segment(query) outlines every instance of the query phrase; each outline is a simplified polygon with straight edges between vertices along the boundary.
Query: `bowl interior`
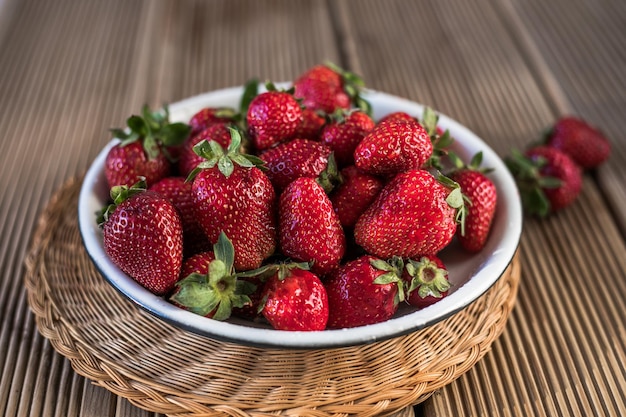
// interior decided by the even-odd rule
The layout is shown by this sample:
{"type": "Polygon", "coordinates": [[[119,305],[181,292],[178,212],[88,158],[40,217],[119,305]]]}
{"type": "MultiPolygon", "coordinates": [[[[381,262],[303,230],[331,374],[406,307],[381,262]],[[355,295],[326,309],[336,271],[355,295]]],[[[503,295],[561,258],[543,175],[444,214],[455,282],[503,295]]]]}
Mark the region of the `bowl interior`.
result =
{"type": "MultiPolygon", "coordinates": [[[[522,214],[520,200],[516,185],[503,162],[488,145],[465,127],[444,115],[440,115],[439,124],[456,139],[452,147],[465,161],[479,151],[483,151],[483,165],[495,169],[489,175],[498,189],[497,211],[486,247],[478,254],[470,255],[461,250],[455,241],[440,254],[448,269],[451,286],[450,294],[436,304],[418,311],[406,305],[402,306],[395,317],[385,322],[357,328],[311,332],[277,331],[268,326],[234,318],[221,322],[202,317],[176,307],[146,290],[125,274],[110,261],[103,249],[101,232],[97,225],[95,213],[107,203],[109,192],[103,170],[106,153],[117,141],[111,141],[98,155],[85,176],[79,198],[79,227],[85,248],[98,270],[119,292],[152,314],[174,325],[208,337],[254,346],[309,349],[357,345],[382,340],[411,332],[436,323],[464,308],[490,288],[508,267],[518,246],[522,228],[522,214]]],[[[201,108],[209,106],[229,106],[237,108],[242,90],[238,87],[198,95],[169,106],[171,120],[186,122],[201,108]]],[[[365,96],[372,103],[375,120],[393,111],[404,111],[421,118],[423,105],[378,91],[366,91],[365,96]]]]}

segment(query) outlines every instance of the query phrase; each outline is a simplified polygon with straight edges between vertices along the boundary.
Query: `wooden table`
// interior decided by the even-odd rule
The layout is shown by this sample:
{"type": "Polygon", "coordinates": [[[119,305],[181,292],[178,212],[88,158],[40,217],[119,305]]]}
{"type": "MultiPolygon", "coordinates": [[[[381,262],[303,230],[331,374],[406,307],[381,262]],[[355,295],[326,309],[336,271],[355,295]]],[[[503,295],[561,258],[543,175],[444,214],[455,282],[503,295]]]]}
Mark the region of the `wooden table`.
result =
{"type": "Polygon", "coordinates": [[[120,125],[144,103],[157,106],[205,91],[237,85],[253,76],[288,81],[311,66],[327,59],[362,75],[369,87],[425,103],[466,125],[503,156],[538,139],[540,132],[561,114],[576,114],[601,127],[612,140],[613,156],[602,168],[585,175],[582,195],[572,207],[546,220],[526,219],[521,243],[522,275],[517,304],[505,331],[476,367],[417,407],[418,416],[551,416],[626,415],[626,249],[626,114],[626,3],[620,0],[475,0],[378,1],[374,0],[307,1],[79,0],[1,0],[0,5],[0,186],[2,193],[0,215],[0,414],[7,416],[142,416],[151,415],[78,375],[38,331],[27,303],[23,280],[25,258],[37,220],[54,191],[70,178],[80,176],[110,137],[106,129],[120,125]]]}

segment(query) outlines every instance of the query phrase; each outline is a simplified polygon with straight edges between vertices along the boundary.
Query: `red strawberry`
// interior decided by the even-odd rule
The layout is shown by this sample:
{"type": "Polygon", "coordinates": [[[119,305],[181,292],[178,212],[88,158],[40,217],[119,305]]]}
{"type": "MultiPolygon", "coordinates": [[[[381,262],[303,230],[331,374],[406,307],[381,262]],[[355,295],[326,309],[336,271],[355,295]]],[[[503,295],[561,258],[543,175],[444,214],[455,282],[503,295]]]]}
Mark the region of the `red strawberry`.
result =
{"type": "Polygon", "coordinates": [[[235,267],[238,271],[258,268],[264,259],[273,254],[276,244],[275,191],[268,177],[255,165],[263,162],[254,156],[239,153],[241,137],[237,130],[231,129],[232,135],[231,142],[226,152],[215,142],[202,142],[196,145],[196,151],[207,159],[190,175],[193,179],[192,190],[195,206],[196,218],[211,242],[215,242],[221,231],[227,234],[235,249],[235,267]]]}
{"type": "Polygon", "coordinates": [[[211,249],[211,244],[196,218],[192,190],[192,184],[188,182],[182,177],[166,177],[149,187],[149,190],[159,193],[170,201],[177,209],[181,219],[183,231],[183,245],[184,257],[186,258],[196,253],[207,251],[211,249]]]}
{"type": "Polygon", "coordinates": [[[302,111],[299,104],[292,94],[284,91],[280,91],[272,90],[270,85],[270,91],[265,92],[258,95],[250,102],[246,116],[248,131],[254,145],[257,150],[264,150],[292,138],[294,134],[302,122],[302,111]]]}
{"type": "Polygon", "coordinates": [[[347,71],[331,63],[327,63],[324,65],[318,65],[311,68],[297,78],[294,83],[295,96],[301,99],[304,107],[314,110],[319,110],[325,113],[330,114],[339,109],[348,109],[353,105],[369,114],[371,113],[371,107],[369,103],[361,97],[360,93],[364,85],[363,80],[355,74],[347,71]]]}
{"type": "Polygon", "coordinates": [[[457,226],[457,213],[463,213],[463,199],[458,186],[448,179],[445,185],[426,170],[410,170],[394,177],[381,191],[370,207],[364,212],[356,223],[354,233],[356,243],[364,248],[369,253],[385,259],[395,255],[406,258],[413,258],[423,255],[436,254],[449,244],[455,233],[457,226]]]}
{"type": "Polygon", "coordinates": [[[384,183],[380,178],[361,172],[354,166],[349,166],[341,170],[342,183],[334,190],[330,197],[335,211],[341,223],[344,228],[352,228],[356,223],[360,215],[369,207],[383,187],[384,183]]]}
{"type": "Polygon", "coordinates": [[[136,183],[139,177],[143,177],[149,185],[170,174],[171,168],[170,155],[168,149],[173,149],[179,146],[189,134],[189,126],[183,123],[170,123],[168,110],[165,106],[162,111],[151,112],[148,106],[143,106],[142,116],[131,116],[126,121],[128,130],[116,129],[110,129],[114,136],[120,139],[120,143],[112,147],[106,157],[104,171],[110,189],[117,185],[129,186],[136,183]]]}
{"type": "Polygon", "coordinates": [[[326,144],[334,153],[338,166],[342,167],[354,164],[354,151],[363,138],[374,128],[375,124],[371,117],[361,111],[354,111],[349,113],[336,113],[333,121],[324,127],[321,134],[321,142],[326,144]]]}
{"type": "Polygon", "coordinates": [[[129,186],[136,183],[139,177],[144,177],[148,185],[149,185],[170,174],[171,166],[168,149],[173,149],[181,144],[189,134],[190,127],[183,123],[170,123],[167,106],[162,111],[152,112],[144,105],[141,116],[133,115],[127,119],[128,130],[116,129],[111,130],[114,136],[119,139],[120,143],[112,147],[106,157],[105,164],[105,175],[110,188],[117,185],[124,185],[129,186]]]}
{"type": "Polygon", "coordinates": [[[236,113],[234,109],[229,108],[205,107],[198,111],[190,118],[189,123],[191,129],[190,136],[194,136],[214,124],[227,124],[234,121],[236,113]]]}
{"type": "Polygon", "coordinates": [[[544,146],[536,146],[529,149],[523,155],[518,151],[514,150],[511,156],[505,159],[506,164],[516,180],[518,186],[525,211],[531,215],[545,216],[558,211],[572,204],[578,196],[582,187],[582,172],[580,167],[566,154],[555,148],[544,146]]]}
{"type": "Polygon", "coordinates": [[[231,136],[227,124],[221,123],[214,123],[209,126],[197,134],[186,139],[181,148],[178,163],[178,168],[180,175],[186,177],[205,159],[196,154],[193,147],[204,140],[210,141],[214,140],[224,148],[227,148],[230,143],[231,136]]]}
{"type": "Polygon", "coordinates": [[[302,112],[302,121],[292,136],[295,138],[308,139],[310,140],[319,141],[321,132],[326,123],[326,118],[320,115],[317,111],[303,107],[302,112]]]}
{"type": "Polygon", "coordinates": [[[547,136],[545,145],[556,148],[567,154],[580,166],[584,169],[589,169],[597,167],[607,160],[611,151],[611,144],[602,132],[581,119],[573,117],[564,117],[556,121],[547,136]]]}
{"type": "Polygon", "coordinates": [[[408,303],[420,309],[433,304],[448,295],[450,284],[448,278],[448,271],[442,260],[436,256],[431,255],[422,257],[418,260],[408,260],[402,277],[407,285],[407,299],[408,303]]]}
{"type": "Polygon", "coordinates": [[[319,65],[311,68],[297,78],[294,84],[295,92],[295,96],[302,99],[302,102],[305,107],[313,110],[319,110],[329,114],[338,109],[348,109],[350,106],[350,99],[343,89],[343,82],[340,74],[325,66],[319,65]]]}
{"type": "Polygon", "coordinates": [[[242,308],[251,303],[249,296],[255,289],[249,282],[238,279],[234,269],[233,263],[235,256],[234,247],[225,234],[221,233],[217,240],[212,252],[204,252],[193,256],[186,260],[182,268],[180,281],[176,283],[175,289],[169,299],[174,304],[182,308],[205,317],[221,320],[229,318],[234,308],[242,308]]]}
{"type": "Polygon", "coordinates": [[[279,271],[272,275],[265,284],[262,296],[262,313],[274,329],[294,331],[317,331],[325,329],[328,319],[328,299],[325,287],[318,276],[309,271],[298,266],[293,267],[282,265],[279,271]]]}
{"type": "Polygon", "coordinates": [[[182,225],[178,212],[171,202],[155,192],[147,191],[145,180],[130,187],[124,186],[113,187],[111,191],[113,203],[104,209],[99,219],[103,232],[103,243],[105,251],[114,264],[145,288],[157,295],[164,295],[171,290],[179,277],[182,261],[182,225]]]}
{"type": "Polygon", "coordinates": [[[341,225],[330,200],[322,188],[314,179],[303,177],[297,179],[287,186],[279,198],[279,237],[280,245],[283,254],[298,261],[313,262],[311,269],[316,274],[325,275],[337,267],[345,252],[346,246],[346,239],[341,225]]]}
{"type": "Polygon", "coordinates": [[[167,158],[164,153],[159,152],[152,158],[147,155],[143,146],[140,142],[133,142],[125,145],[120,144],[113,146],[107,155],[105,162],[105,174],[110,188],[119,185],[131,185],[137,182],[140,177],[145,178],[148,184],[152,184],[171,174],[171,163],[167,158]]]}
{"type": "Polygon", "coordinates": [[[432,156],[433,146],[429,134],[419,122],[390,121],[385,123],[377,125],[370,133],[366,135],[356,148],[354,153],[355,165],[360,169],[374,175],[391,175],[413,169],[419,169],[432,156]]]}
{"type": "Polygon", "coordinates": [[[480,165],[482,161],[482,152],[478,152],[472,159],[469,165],[465,165],[454,155],[452,159],[456,161],[457,169],[448,176],[458,183],[464,196],[469,200],[464,223],[460,225],[457,234],[461,247],[470,252],[478,252],[485,246],[496,211],[497,199],[497,193],[496,186],[486,174],[489,170],[481,170],[480,165]]]}
{"type": "Polygon", "coordinates": [[[267,169],[266,173],[278,191],[281,191],[288,185],[296,179],[301,177],[318,178],[323,171],[329,169],[328,174],[337,177],[336,168],[332,159],[329,168],[329,158],[331,153],[331,149],[322,143],[304,139],[295,139],[276,146],[263,152],[260,157],[265,163],[267,169]]]}
{"type": "Polygon", "coordinates": [[[329,305],[329,313],[328,328],[348,328],[378,323],[388,320],[396,313],[400,301],[404,300],[404,292],[401,277],[403,266],[401,258],[394,257],[390,263],[369,255],[364,255],[346,264],[332,274],[326,285],[329,305]]]}

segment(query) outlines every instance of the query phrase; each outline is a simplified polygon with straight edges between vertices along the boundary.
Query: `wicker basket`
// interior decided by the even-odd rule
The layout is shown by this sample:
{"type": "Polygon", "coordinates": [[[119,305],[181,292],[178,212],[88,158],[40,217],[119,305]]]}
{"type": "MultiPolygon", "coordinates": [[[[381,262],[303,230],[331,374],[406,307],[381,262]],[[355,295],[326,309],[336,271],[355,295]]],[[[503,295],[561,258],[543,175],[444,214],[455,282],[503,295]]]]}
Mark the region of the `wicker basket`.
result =
{"type": "Polygon", "coordinates": [[[40,218],[26,262],[25,282],[30,306],[36,317],[38,328],[60,354],[68,358],[78,373],[144,409],[177,416],[364,416],[387,415],[409,409],[470,369],[487,351],[502,331],[513,307],[520,275],[518,255],[492,288],[464,310],[426,329],[393,339],[354,347],[313,350],[290,350],[255,348],[206,338],[172,326],[150,315],[120,295],[99,275],[82,246],[76,218],[80,179],[70,181],[57,192],[40,218]]]}

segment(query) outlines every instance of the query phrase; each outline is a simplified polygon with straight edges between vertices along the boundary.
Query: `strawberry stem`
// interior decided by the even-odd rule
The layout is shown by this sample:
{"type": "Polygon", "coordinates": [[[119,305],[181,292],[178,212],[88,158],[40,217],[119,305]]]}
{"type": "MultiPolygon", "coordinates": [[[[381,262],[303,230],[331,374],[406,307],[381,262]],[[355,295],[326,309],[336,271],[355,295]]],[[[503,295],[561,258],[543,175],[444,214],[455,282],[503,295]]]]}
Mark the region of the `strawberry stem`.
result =
{"type": "Polygon", "coordinates": [[[234,268],[234,247],[223,231],[221,232],[216,243],[213,247],[215,258],[208,266],[208,271],[207,275],[193,273],[184,278],[176,284],[177,289],[169,299],[197,314],[204,316],[209,316],[217,320],[225,320],[229,318],[234,307],[240,308],[251,303],[250,296],[257,286],[249,282],[239,280],[234,268]]]}
{"type": "Polygon", "coordinates": [[[265,162],[260,158],[254,155],[242,153],[241,149],[242,137],[241,131],[236,127],[228,126],[231,137],[231,141],[226,151],[222,147],[219,143],[213,140],[209,141],[205,140],[201,141],[193,147],[193,151],[199,156],[206,159],[191,171],[186,180],[191,182],[198,173],[204,169],[210,169],[217,166],[219,170],[224,176],[229,177],[234,170],[235,164],[245,168],[250,168],[257,167],[263,170],[265,162]]]}
{"type": "Polygon", "coordinates": [[[434,262],[427,257],[422,257],[419,261],[409,260],[406,266],[406,270],[411,279],[407,292],[409,296],[417,289],[419,297],[424,298],[430,295],[436,298],[441,298],[443,293],[450,288],[450,284],[447,278],[448,272],[445,268],[441,268],[434,262]]]}

